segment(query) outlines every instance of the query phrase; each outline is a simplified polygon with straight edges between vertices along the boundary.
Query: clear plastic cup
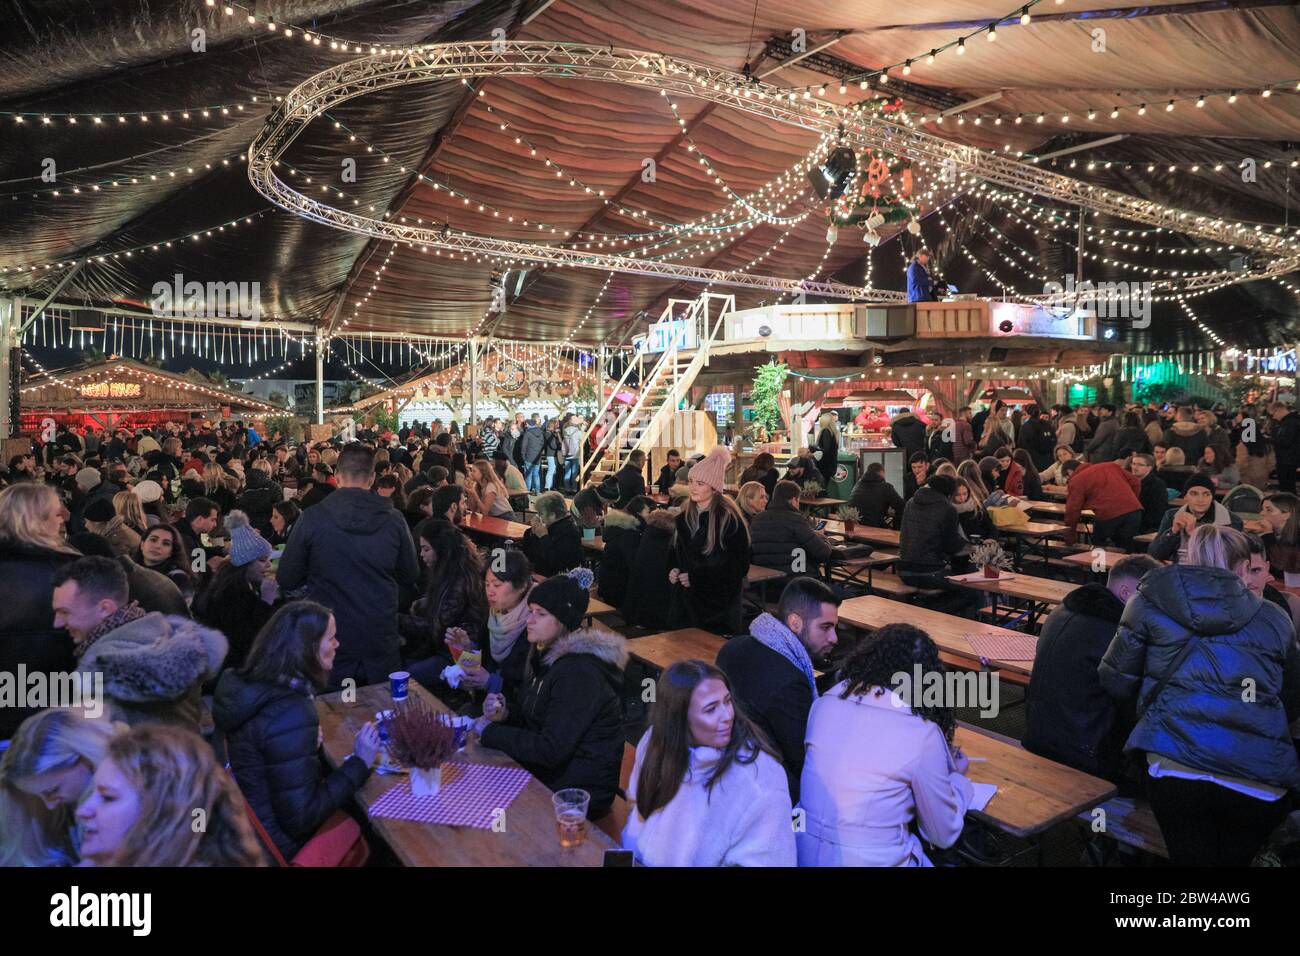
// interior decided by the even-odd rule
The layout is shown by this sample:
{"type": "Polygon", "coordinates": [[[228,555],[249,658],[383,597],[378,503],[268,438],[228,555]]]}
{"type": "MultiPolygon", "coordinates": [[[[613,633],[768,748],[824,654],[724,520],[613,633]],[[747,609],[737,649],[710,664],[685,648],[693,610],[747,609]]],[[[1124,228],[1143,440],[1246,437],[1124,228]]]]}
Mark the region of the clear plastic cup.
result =
{"type": "Polygon", "coordinates": [[[587,812],[591,795],[583,789],[570,788],[557,791],[553,796],[553,803],[555,808],[557,831],[561,847],[566,849],[581,846],[585,841],[587,829],[587,812]]]}

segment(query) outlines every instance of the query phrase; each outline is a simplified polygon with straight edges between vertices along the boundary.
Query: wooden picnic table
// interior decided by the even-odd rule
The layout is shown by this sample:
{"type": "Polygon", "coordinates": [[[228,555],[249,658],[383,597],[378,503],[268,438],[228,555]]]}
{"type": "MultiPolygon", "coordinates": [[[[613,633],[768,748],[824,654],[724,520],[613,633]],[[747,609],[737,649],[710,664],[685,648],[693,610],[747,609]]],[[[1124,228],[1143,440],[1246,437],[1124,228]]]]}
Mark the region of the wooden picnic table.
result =
{"type": "Polygon", "coordinates": [[[940,650],[942,659],[959,667],[974,670],[988,669],[1006,672],[1010,681],[1024,684],[1032,671],[1032,661],[1018,661],[982,660],[966,639],[969,634],[1006,636],[1020,638],[1024,636],[1021,632],[962,618],[919,606],[900,602],[874,595],[849,598],[840,605],[839,620],[871,632],[893,622],[911,624],[927,632],[940,650]]]}
{"type": "Polygon", "coordinates": [[[1042,491],[1045,497],[1057,499],[1058,498],[1063,500],[1068,497],[1068,487],[1064,485],[1044,484],[1042,487],[1042,491]]]}
{"type": "MultiPolygon", "coordinates": [[[[1056,501],[1037,501],[1025,500],[1030,512],[1049,515],[1056,517],[1064,517],[1066,510],[1066,503],[1056,501]]],[[[1081,518],[1088,519],[1095,519],[1095,512],[1090,509],[1083,509],[1080,514],[1081,518]]]]}
{"type": "Polygon", "coordinates": [[[1133,538],[1134,542],[1148,545],[1155,540],[1157,533],[1155,532],[1150,532],[1138,535],[1133,538]]]}
{"type": "Polygon", "coordinates": [[[463,517],[460,528],[467,532],[473,532],[501,539],[522,540],[525,534],[531,527],[527,524],[511,521],[498,517],[475,514],[468,514],[463,517]]]}
{"type": "Polygon", "coordinates": [[[599,553],[604,551],[605,545],[603,538],[599,536],[588,538],[584,536],[582,540],[582,548],[599,553]]]}
{"type": "Polygon", "coordinates": [[[628,640],[627,645],[631,655],[647,663],[665,670],[677,661],[696,659],[713,664],[725,641],[722,637],[700,628],[688,627],[658,633],[628,640]]]}
{"type": "Polygon", "coordinates": [[[983,811],[972,811],[972,815],[1016,837],[1029,838],[1102,803],[1117,793],[1117,788],[1111,783],[1027,751],[1015,743],[987,733],[960,722],[954,735],[954,741],[968,756],[986,758],[971,761],[966,775],[974,782],[997,785],[998,790],[983,811]]]}
{"type": "Polygon", "coordinates": [[[843,537],[850,540],[863,542],[878,546],[898,548],[900,544],[900,532],[894,529],[878,528],[856,523],[853,532],[846,531],[843,521],[833,520],[828,520],[824,529],[826,533],[843,537]]]}
{"type": "Polygon", "coordinates": [[[1076,583],[1043,578],[1017,572],[1011,573],[1004,572],[997,578],[984,577],[980,570],[970,574],[948,576],[950,580],[972,588],[1011,598],[1049,605],[1061,604],[1067,595],[1081,586],[1076,583]]]}
{"type": "Polygon", "coordinates": [[[806,498],[800,497],[800,504],[801,508],[805,507],[811,509],[825,509],[846,504],[848,500],[828,497],[814,497],[806,498]]]}
{"type": "MultiPolygon", "coordinates": [[[[371,816],[374,831],[387,842],[401,862],[408,866],[602,866],[604,850],[616,848],[615,843],[595,826],[589,824],[584,845],[568,850],[559,847],[551,789],[533,777],[505,811],[506,827],[501,832],[371,816]]],[[[358,687],[354,703],[343,703],[341,691],[315,698],[326,757],[335,768],[353,752],[355,733],[379,711],[393,707],[388,684],[358,687]]],[[[366,811],[388,790],[408,780],[405,774],[372,774],[356,797],[366,811]]],[[[517,763],[502,752],[484,748],[473,734],[458,761],[516,767],[517,763]]],[[[409,691],[440,713],[450,713],[448,707],[413,680],[409,691]]]]}
{"type": "MultiPolygon", "coordinates": [[[[1061,560],[1091,569],[1097,557],[1095,553],[1096,549],[1090,549],[1066,555],[1061,560]]],[[[1104,557],[1105,565],[1107,569],[1117,561],[1128,556],[1127,552],[1116,549],[1106,548],[1104,557]]]]}

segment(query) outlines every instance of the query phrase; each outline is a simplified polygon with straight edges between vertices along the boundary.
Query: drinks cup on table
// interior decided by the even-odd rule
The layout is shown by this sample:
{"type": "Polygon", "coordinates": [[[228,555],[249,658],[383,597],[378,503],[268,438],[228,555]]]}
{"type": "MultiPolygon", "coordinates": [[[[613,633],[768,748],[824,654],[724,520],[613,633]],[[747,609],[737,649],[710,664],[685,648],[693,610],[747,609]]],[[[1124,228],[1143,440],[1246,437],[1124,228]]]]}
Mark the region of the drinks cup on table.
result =
{"type": "Polygon", "coordinates": [[[552,796],[556,814],[557,831],[561,847],[566,849],[581,846],[585,841],[587,826],[587,811],[591,795],[585,790],[571,788],[558,791],[552,796]]]}
{"type": "Polygon", "coordinates": [[[401,671],[390,673],[390,687],[392,699],[395,703],[405,700],[408,696],[409,690],[409,680],[410,676],[409,672],[401,671]]]}

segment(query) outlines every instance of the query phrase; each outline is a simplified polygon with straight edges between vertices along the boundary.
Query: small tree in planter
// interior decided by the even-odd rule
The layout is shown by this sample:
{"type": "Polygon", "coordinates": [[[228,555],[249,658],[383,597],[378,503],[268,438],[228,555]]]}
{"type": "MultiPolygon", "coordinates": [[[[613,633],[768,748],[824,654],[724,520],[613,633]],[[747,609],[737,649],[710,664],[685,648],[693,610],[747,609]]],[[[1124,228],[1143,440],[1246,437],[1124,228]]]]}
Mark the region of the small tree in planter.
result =
{"type": "Polygon", "coordinates": [[[855,530],[856,524],[860,519],[860,513],[855,507],[846,505],[837,509],[837,516],[844,524],[846,532],[851,532],[855,530]]]}
{"type": "Polygon", "coordinates": [[[970,557],[971,562],[981,569],[985,577],[992,578],[999,578],[1001,572],[1012,570],[1012,561],[999,542],[992,540],[985,540],[971,550],[970,557]]]}
{"type": "Polygon", "coordinates": [[[417,697],[411,697],[387,720],[386,727],[389,737],[389,752],[395,760],[410,770],[410,785],[414,796],[432,796],[437,794],[442,784],[442,766],[455,751],[455,731],[449,719],[433,710],[417,697]]]}

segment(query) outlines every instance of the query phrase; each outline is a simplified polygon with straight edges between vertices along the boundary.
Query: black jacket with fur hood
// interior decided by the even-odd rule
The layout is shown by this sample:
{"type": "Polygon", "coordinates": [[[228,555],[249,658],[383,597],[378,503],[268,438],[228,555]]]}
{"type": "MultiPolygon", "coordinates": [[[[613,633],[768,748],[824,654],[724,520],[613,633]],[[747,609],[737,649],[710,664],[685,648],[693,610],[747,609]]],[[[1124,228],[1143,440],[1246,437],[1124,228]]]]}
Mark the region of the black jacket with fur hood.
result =
{"type": "MultiPolygon", "coordinates": [[[[673,597],[673,588],[668,579],[676,527],[676,509],[661,509],[647,513],[645,520],[645,526],[639,536],[635,555],[630,565],[636,572],[627,576],[623,601],[618,606],[626,622],[632,625],[662,629],[669,626],[673,597]]],[[[603,577],[600,584],[600,597],[608,603],[614,603],[607,595],[603,577]]]]}
{"type": "Polygon", "coordinates": [[[598,583],[601,600],[616,607],[622,606],[627,594],[629,578],[636,563],[637,551],[641,541],[644,522],[640,517],[619,509],[611,509],[605,516],[603,530],[604,549],[601,554],[598,577],[598,583]]]}
{"type": "Polygon", "coordinates": [[[205,736],[211,734],[212,722],[202,703],[202,684],[218,675],[229,648],[224,634],[186,618],[150,613],[100,636],[87,648],[77,668],[79,672],[102,673],[109,718],[130,724],[163,723],[183,726],[205,736]]]}
{"type": "Polygon", "coordinates": [[[586,627],[562,637],[541,653],[534,646],[527,662],[525,680],[505,723],[492,723],[482,732],[482,745],[506,752],[552,790],[574,787],[590,792],[589,818],[596,819],[607,813],[617,790],[624,746],[621,698],[624,668],[628,657],[625,638],[604,630],[586,627]]]}

